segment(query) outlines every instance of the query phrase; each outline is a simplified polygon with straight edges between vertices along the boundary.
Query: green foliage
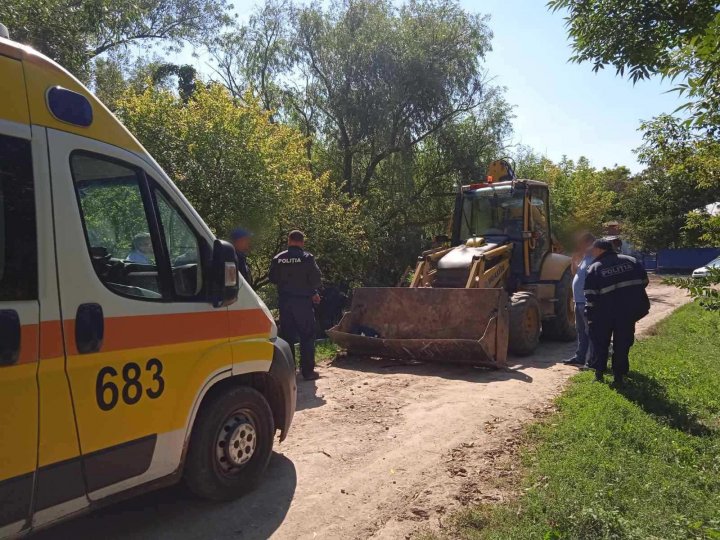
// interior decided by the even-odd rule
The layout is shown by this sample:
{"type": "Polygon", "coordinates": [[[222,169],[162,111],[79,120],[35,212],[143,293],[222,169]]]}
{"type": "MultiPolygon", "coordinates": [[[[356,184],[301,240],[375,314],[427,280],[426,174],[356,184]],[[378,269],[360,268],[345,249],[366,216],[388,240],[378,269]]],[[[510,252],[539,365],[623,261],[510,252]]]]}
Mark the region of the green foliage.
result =
{"type": "Polygon", "coordinates": [[[605,168],[599,170],[591,166],[587,158],[581,157],[577,162],[564,158],[558,164],[534,154],[531,149],[521,148],[516,155],[516,174],[522,178],[531,178],[545,181],[549,184],[553,232],[563,245],[570,245],[572,234],[580,230],[587,230],[601,235],[604,223],[612,219],[624,218],[621,203],[633,182],[630,171],[625,167],[617,166],[611,169],[605,168]]]}
{"type": "Polygon", "coordinates": [[[312,175],[327,178],[359,205],[364,231],[373,239],[363,263],[365,283],[394,286],[433,234],[446,233],[454,199],[453,192],[458,182],[483,176],[486,163],[504,153],[503,147],[511,132],[511,112],[500,91],[485,83],[481,62],[491,43],[485,18],[465,12],[456,0],[421,0],[400,4],[383,0],[307,4],[282,0],[269,0],[252,14],[248,21],[220,36],[213,46],[216,72],[235,97],[243,101],[249,90],[271,114],[271,120],[297,126],[305,136],[305,150],[312,175]]]}
{"type": "MultiPolygon", "coordinates": [[[[319,363],[323,363],[331,361],[335,357],[339,350],[336,344],[329,340],[324,340],[316,343],[316,361],[319,363]]],[[[295,357],[299,359],[299,350],[297,355],[295,357]]]]}
{"type": "Polygon", "coordinates": [[[657,74],[679,81],[675,88],[691,100],[682,107],[690,117],[686,122],[665,114],[642,124],[645,142],[638,152],[639,159],[646,167],[621,202],[621,211],[626,217],[627,230],[640,248],[653,250],[662,248],[718,244],[720,224],[716,217],[708,214],[704,207],[716,202],[720,169],[720,145],[716,137],[720,124],[720,15],[716,0],[700,0],[692,2],[673,0],[549,0],[548,5],[553,11],[565,11],[568,30],[575,52],[572,61],[593,61],[595,71],[612,64],[620,75],[627,74],[634,81],[657,74]]]}
{"type": "Polygon", "coordinates": [[[638,157],[646,167],[623,200],[621,206],[625,215],[630,218],[628,226],[632,235],[641,247],[652,250],[668,247],[686,247],[712,245],[719,239],[713,233],[712,227],[717,220],[708,215],[705,207],[717,201],[720,175],[720,144],[705,133],[692,129],[678,119],[668,115],[663,115],[640,126],[644,133],[644,144],[638,151],[638,157]]]}
{"type": "Polygon", "coordinates": [[[716,4],[714,17],[705,28],[701,29],[691,36],[687,44],[681,48],[676,56],[677,60],[666,71],[667,75],[674,78],[686,78],[676,88],[681,92],[692,99],[682,107],[690,113],[696,127],[707,130],[716,136],[720,125],[720,88],[718,84],[720,77],[720,14],[717,10],[716,4]]]}
{"type": "MultiPolygon", "coordinates": [[[[699,239],[700,245],[711,247],[716,246],[720,246],[720,214],[711,214],[705,209],[701,211],[691,211],[687,216],[684,228],[699,239]]],[[[717,207],[715,204],[715,209],[717,212],[717,207]]]]}
{"type": "Polygon", "coordinates": [[[482,17],[465,12],[455,0],[416,0],[397,7],[389,0],[359,0],[345,3],[337,2],[324,9],[318,4],[299,9],[295,31],[295,42],[302,71],[308,75],[308,82],[295,99],[315,108],[314,130],[336,149],[340,161],[337,173],[344,190],[351,194],[367,195],[379,165],[392,156],[407,152],[454,119],[479,107],[490,89],[484,81],[480,61],[489,50],[491,34],[482,17]]]}
{"type": "Polygon", "coordinates": [[[176,46],[186,41],[197,42],[215,34],[229,20],[226,14],[229,6],[225,0],[15,0],[0,3],[0,19],[8,28],[13,39],[30,45],[52,58],[83,80],[89,80],[92,59],[106,52],[145,42],[176,46]]]}
{"type": "Polygon", "coordinates": [[[475,539],[648,539],[716,538],[720,532],[720,436],[718,387],[720,379],[717,351],[720,346],[720,318],[693,305],[681,309],[660,325],[657,335],[637,343],[631,353],[631,372],[624,388],[618,391],[594,381],[591,373],[579,374],[558,401],[559,412],[531,430],[524,460],[527,474],[521,497],[507,504],[480,506],[458,516],[448,537],[475,539]]]}
{"type": "Polygon", "coordinates": [[[657,74],[682,80],[676,89],[692,98],[686,107],[690,111],[696,125],[714,130],[720,125],[720,90],[717,83],[720,72],[720,17],[716,0],[697,0],[690,2],[679,0],[550,0],[547,5],[554,11],[566,11],[568,32],[575,49],[574,62],[593,61],[595,71],[612,64],[622,76],[626,71],[633,82],[657,74]]]}
{"type": "Polygon", "coordinates": [[[575,51],[574,62],[593,61],[595,71],[609,65],[614,66],[621,75],[627,72],[634,81],[666,69],[674,63],[672,51],[685,45],[692,36],[702,35],[716,13],[716,2],[712,0],[685,2],[674,0],[647,1],[639,0],[550,0],[547,5],[554,11],[567,10],[567,23],[569,36],[574,42],[575,51]]]}
{"type": "Polygon", "coordinates": [[[216,71],[223,82],[235,97],[242,98],[248,89],[253,89],[265,109],[271,112],[282,107],[286,91],[280,83],[281,77],[293,69],[297,56],[292,45],[292,3],[288,0],[267,0],[264,4],[251,14],[247,23],[233,27],[212,41],[210,50],[215,59],[217,66],[216,71]]]}
{"type": "Polygon", "coordinates": [[[222,237],[239,224],[257,231],[252,261],[257,285],[264,286],[270,258],[284,245],[286,233],[295,228],[303,229],[308,236],[308,248],[316,253],[320,265],[329,280],[350,279],[362,272],[361,260],[367,248],[359,204],[342,195],[326,176],[313,179],[307,167],[303,136],[291,127],[270,122],[269,114],[249,94],[241,104],[221,85],[198,86],[188,102],[166,90],[149,85],[143,92],[128,91],[119,104],[119,113],[123,121],[156,158],[212,229],[222,237]]]}
{"type": "Polygon", "coordinates": [[[408,266],[414,267],[419,253],[428,247],[428,240],[437,234],[451,234],[450,222],[457,185],[483,178],[487,163],[503,153],[503,140],[511,133],[508,106],[499,95],[471,115],[449,124],[442,130],[411,149],[389,157],[378,167],[369,186],[363,213],[369,236],[377,240],[371,246],[369,272],[365,278],[365,283],[377,285],[397,285],[408,266]]]}
{"type": "Polygon", "coordinates": [[[706,277],[698,278],[668,278],[664,280],[666,283],[674,285],[687,290],[693,299],[697,302],[704,308],[710,311],[720,311],[720,268],[709,268],[709,272],[706,277]]]}
{"type": "Polygon", "coordinates": [[[119,61],[109,58],[97,58],[94,63],[92,77],[92,85],[95,95],[111,110],[115,110],[117,102],[121,98],[127,87],[127,82],[119,61]]]}

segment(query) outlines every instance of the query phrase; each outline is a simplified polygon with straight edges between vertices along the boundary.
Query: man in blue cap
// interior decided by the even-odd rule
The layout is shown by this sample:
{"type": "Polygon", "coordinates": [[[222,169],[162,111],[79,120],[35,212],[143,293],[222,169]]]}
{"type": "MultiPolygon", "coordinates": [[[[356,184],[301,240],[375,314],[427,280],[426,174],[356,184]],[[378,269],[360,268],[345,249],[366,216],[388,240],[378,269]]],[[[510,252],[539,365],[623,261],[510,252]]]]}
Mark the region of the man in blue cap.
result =
{"type": "Polygon", "coordinates": [[[238,227],[231,232],[231,240],[236,252],[238,263],[238,269],[241,274],[248,284],[252,287],[253,284],[251,271],[247,262],[247,257],[250,250],[252,233],[246,229],[238,227]]]}

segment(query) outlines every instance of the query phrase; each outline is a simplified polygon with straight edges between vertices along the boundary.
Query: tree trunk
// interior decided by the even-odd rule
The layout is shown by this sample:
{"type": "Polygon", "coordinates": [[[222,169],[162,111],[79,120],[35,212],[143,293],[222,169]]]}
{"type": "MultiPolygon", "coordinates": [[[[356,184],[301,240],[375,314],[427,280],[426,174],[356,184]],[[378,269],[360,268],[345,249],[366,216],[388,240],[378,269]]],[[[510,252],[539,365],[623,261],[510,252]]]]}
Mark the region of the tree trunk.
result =
{"type": "Polygon", "coordinates": [[[352,151],[347,146],[344,150],[343,159],[343,174],[344,188],[350,196],[354,195],[352,175],[352,166],[353,158],[352,151]]]}

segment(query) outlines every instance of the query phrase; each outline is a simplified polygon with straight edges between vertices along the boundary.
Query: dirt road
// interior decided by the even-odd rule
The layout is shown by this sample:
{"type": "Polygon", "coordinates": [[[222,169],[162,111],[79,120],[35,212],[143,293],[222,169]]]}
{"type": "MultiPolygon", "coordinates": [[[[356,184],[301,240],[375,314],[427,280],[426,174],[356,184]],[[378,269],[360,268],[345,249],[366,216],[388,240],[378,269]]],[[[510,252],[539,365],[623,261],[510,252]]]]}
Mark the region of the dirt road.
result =
{"type": "MultiPolygon", "coordinates": [[[[223,505],[198,501],[177,488],[149,494],[59,526],[42,535],[48,538],[129,538],[166,539],[254,538],[303,539],[405,538],[420,527],[434,526],[449,512],[469,502],[502,499],[503,493],[494,488],[496,477],[509,474],[510,460],[501,458],[514,446],[520,427],[549,405],[576,369],[558,363],[572,354],[573,344],[543,343],[533,357],[511,360],[511,369],[496,372],[459,366],[421,365],[408,366],[386,361],[340,358],[321,370],[323,378],[315,383],[299,382],[299,408],[288,440],[277,447],[262,488],[241,500],[223,505]]],[[[654,281],[649,288],[652,302],[651,314],[638,325],[642,333],[687,300],[683,292],[654,281]]]]}

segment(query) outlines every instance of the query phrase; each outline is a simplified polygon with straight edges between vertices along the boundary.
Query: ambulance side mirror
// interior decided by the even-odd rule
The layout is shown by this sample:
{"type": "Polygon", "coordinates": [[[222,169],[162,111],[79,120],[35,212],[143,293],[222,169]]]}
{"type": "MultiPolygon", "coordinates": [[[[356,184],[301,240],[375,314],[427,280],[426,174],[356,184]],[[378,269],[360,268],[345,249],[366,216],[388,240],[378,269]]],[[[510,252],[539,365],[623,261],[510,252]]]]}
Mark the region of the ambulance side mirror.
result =
{"type": "Polygon", "coordinates": [[[211,270],[211,276],[209,290],[209,298],[214,307],[220,307],[229,305],[233,303],[237,300],[239,288],[239,283],[237,261],[234,247],[229,243],[222,240],[216,239],[214,243],[211,270]]]}

